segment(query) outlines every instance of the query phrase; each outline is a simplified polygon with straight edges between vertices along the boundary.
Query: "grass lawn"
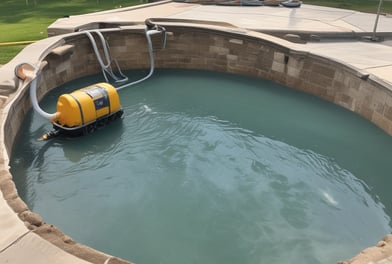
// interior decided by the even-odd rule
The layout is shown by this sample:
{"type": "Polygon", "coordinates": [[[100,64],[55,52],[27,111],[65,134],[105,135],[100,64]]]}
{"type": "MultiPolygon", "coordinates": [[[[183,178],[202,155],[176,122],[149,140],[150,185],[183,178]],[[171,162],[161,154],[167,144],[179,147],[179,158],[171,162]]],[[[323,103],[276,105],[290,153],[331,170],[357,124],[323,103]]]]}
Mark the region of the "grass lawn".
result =
{"type": "MultiPolygon", "coordinates": [[[[31,40],[38,40],[47,37],[47,27],[57,19],[69,15],[74,15],[110,9],[135,5],[141,3],[143,0],[0,0],[0,43],[5,42],[9,42],[31,40]]],[[[379,0],[303,0],[304,3],[318,5],[349,9],[372,13],[376,13],[379,0]]],[[[4,64],[14,57],[24,46],[15,46],[13,47],[0,47],[0,64],[4,64]]],[[[387,13],[392,13],[392,0],[383,0],[382,12],[387,13]]]]}
{"type": "MultiPolygon", "coordinates": [[[[57,19],[69,15],[74,15],[106,10],[115,8],[135,5],[140,3],[140,0],[0,0],[0,43],[5,42],[9,42],[31,40],[38,40],[47,37],[47,27],[57,19]]],[[[0,47],[0,64],[4,64],[14,57],[24,46],[13,46],[11,47],[0,47]]]]}
{"type": "MultiPolygon", "coordinates": [[[[379,0],[301,0],[306,4],[325,6],[338,8],[355,10],[363,12],[372,13],[377,13],[377,11],[379,0]]],[[[381,8],[382,13],[387,13],[392,14],[392,0],[383,0],[382,6],[382,10],[381,8]]]]}
{"type": "Polygon", "coordinates": [[[0,65],[7,63],[9,61],[22,50],[25,46],[10,46],[8,47],[0,47],[0,65]]]}

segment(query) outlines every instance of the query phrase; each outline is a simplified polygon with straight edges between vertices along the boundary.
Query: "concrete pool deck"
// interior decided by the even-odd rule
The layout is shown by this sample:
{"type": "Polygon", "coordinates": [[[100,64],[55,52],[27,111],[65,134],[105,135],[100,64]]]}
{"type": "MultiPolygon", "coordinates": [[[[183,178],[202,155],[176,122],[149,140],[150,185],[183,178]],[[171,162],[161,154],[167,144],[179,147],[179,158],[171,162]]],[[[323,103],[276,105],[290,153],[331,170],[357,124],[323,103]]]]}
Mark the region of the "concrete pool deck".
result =
{"type": "Polygon", "coordinates": [[[376,15],[347,10],[302,4],[301,8],[290,9],[282,7],[260,6],[231,6],[205,5],[171,2],[165,2],[166,4],[150,5],[147,10],[133,7],[98,13],[59,19],[48,28],[49,35],[74,32],[92,23],[111,23],[126,24],[130,22],[143,23],[146,18],[161,18],[177,20],[189,20],[195,23],[202,21],[204,23],[224,23],[228,26],[232,26],[234,30],[253,31],[278,35],[287,34],[306,34],[314,38],[320,38],[321,41],[312,41],[302,44],[289,42],[290,47],[300,51],[309,52],[346,63],[374,75],[392,85],[392,15],[381,15],[377,27],[377,35],[385,36],[386,41],[380,42],[365,41],[359,38],[366,36],[372,37],[376,15]]]}
{"type": "MultiPolygon", "coordinates": [[[[346,10],[314,6],[304,4],[298,10],[281,7],[255,6],[232,6],[202,5],[167,1],[156,3],[121,9],[60,19],[49,27],[48,32],[53,37],[28,46],[23,53],[7,64],[0,68],[0,96],[3,119],[6,114],[9,104],[16,91],[6,89],[14,82],[14,68],[19,63],[25,61],[34,63],[40,59],[37,50],[42,51],[42,46],[50,45],[57,35],[74,32],[97,23],[123,25],[141,25],[148,18],[162,19],[168,22],[199,24],[209,27],[225,27],[229,30],[257,36],[288,47],[297,52],[310,53],[343,63],[359,70],[365,79],[368,74],[384,83],[386,87],[392,87],[392,16],[380,16],[377,30],[386,40],[382,42],[374,42],[360,39],[364,36],[371,36],[376,15],[346,10]]],[[[59,232],[49,225],[38,235],[33,231],[35,226],[43,225],[42,218],[31,212],[18,196],[8,168],[8,154],[3,146],[2,155],[2,171],[0,177],[0,189],[2,193],[0,200],[0,263],[125,263],[108,255],[96,257],[93,253],[86,253],[85,260],[70,254],[44,239],[47,235],[59,232]]],[[[374,247],[365,250],[347,263],[376,263],[383,264],[392,263],[392,237],[388,236],[374,247]]],[[[69,237],[63,236],[59,239],[71,246],[75,244],[69,237]]],[[[83,245],[78,245],[79,249],[83,249],[83,245]]]]}

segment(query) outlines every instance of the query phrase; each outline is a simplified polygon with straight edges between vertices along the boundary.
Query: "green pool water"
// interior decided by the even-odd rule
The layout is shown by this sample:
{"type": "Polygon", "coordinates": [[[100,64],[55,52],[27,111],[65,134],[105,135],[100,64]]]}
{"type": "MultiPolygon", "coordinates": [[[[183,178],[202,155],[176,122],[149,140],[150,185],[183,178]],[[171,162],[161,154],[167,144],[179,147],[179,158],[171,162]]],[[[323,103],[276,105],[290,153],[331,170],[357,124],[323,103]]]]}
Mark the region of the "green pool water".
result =
{"type": "MultiPolygon", "coordinates": [[[[41,215],[46,222],[56,225],[77,241],[105,252],[141,264],[236,263],[333,263],[350,258],[366,247],[371,246],[392,230],[390,220],[392,213],[391,176],[392,138],[366,120],[346,110],[316,98],[267,81],[214,72],[175,70],[158,70],[151,79],[119,92],[125,117],[88,136],[77,138],[58,138],[45,142],[38,141],[39,136],[52,127],[46,121],[30,110],[17,138],[10,165],[20,195],[32,210],[41,215]]],[[[53,112],[58,95],[101,81],[101,76],[97,75],[71,82],[48,95],[41,104],[48,112],[53,112]]],[[[129,76],[137,78],[138,72],[128,72],[129,76]]]]}

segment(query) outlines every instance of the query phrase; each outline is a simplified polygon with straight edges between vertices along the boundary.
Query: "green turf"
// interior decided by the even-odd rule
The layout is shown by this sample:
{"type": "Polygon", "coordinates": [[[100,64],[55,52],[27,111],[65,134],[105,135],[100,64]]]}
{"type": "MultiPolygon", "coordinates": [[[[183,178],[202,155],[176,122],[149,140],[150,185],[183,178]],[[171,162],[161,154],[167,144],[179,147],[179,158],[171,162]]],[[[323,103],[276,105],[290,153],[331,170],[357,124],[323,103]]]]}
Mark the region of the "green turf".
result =
{"type": "MultiPolygon", "coordinates": [[[[75,15],[127,6],[139,4],[147,0],[0,0],[0,42],[9,42],[31,40],[38,40],[47,37],[47,27],[57,19],[69,15],[75,15]]],[[[304,3],[309,4],[319,5],[342,8],[374,13],[376,13],[379,0],[303,0],[304,3]]],[[[23,47],[19,46],[15,47],[0,47],[0,64],[4,64],[17,54],[23,47]]],[[[392,0],[383,0],[382,13],[392,13],[392,0]]]]}
{"type": "MultiPolygon", "coordinates": [[[[69,15],[74,15],[117,8],[121,6],[123,7],[130,6],[141,3],[141,0],[0,0],[0,42],[9,42],[31,40],[38,40],[47,37],[47,27],[57,19],[69,15]]],[[[4,64],[16,55],[24,46],[17,46],[15,47],[0,47],[0,64],[4,64]]]]}
{"type": "Polygon", "coordinates": [[[25,47],[23,46],[11,46],[9,47],[0,47],[0,65],[7,63],[9,61],[25,47]]]}
{"type": "MultiPolygon", "coordinates": [[[[318,5],[325,6],[339,8],[355,10],[363,12],[372,13],[376,13],[378,8],[379,0],[301,0],[306,4],[318,5]]],[[[382,7],[381,9],[382,13],[387,13],[392,14],[392,0],[383,0],[382,7]]]]}
{"type": "Polygon", "coordinates": [[[57,19],[69,15],[74,15],[98,11],[116,8],[117,7],[124,6],[122,7],[134,5],[141,2],[138,0],[54,0],[0,0],[0,25],[1,31],[0,38],[0,42],[30,40],[34,40],[43,38],[47,36],[46,31],[47,27],[57,19]]]}

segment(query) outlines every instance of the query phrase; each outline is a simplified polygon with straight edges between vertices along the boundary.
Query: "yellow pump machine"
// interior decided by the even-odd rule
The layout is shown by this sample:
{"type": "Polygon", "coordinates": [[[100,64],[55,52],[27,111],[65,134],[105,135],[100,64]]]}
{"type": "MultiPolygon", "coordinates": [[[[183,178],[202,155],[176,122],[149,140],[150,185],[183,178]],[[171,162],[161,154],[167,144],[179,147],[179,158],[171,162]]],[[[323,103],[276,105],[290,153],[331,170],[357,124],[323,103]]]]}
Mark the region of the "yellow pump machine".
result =
{"type": "Polygon", "coordinates": [[[122,117],[124,112],[120,104],[118,90],[137,84],[149,78],[154,73],[154,60],[151,36],[157,34],[162,36],[162,47],[164,48],[166,44],[166,30],[164,27],[157,25],[151,20],[147,18],[145,32],[150,60],[150,71],[146,76],[138,80],[115,87],[108,83],[107,74],[117,83],[125,82],[129,80],[121,71],[116,60],[113,60],[117,66],[120,76],[115,74],[110,65],[112,60],[109,54],[108,45],[101,32],[97,30],[87,31],[85,33],[90,40],[98,61],[101,66],[106,82],[98,83],[72,92],[68,94],[63,94],[58,98],[57,105],[57,109],[55,113],[48,113],[41,109],[39,105],[36,92],[38,76],[41,68],[29,63],[22,63],[16,66],[15,70],[15,74],[19,79],[30,81],[30,96],[33,108],[38,114],[47,119],[52,123],[54,129],[41,136],[40,140],[45,140],[61,134],[68,136],[79,136],[88,134],[105,125],[111,121],[122,117]],[[103,60],[99,52],[92,33],[96,34],[101,41],[105,56],[106,64],[103,60]]]}
{"type": "Polygon", "coordinates": [[[43,135],[41,139],[44,140],[57,134],[58,133],[63,133],[72,136],[78,136],[88,134],[105,125],[111,121],[122,117],[123,111],[120,104],[120,100],[116,88],[107,83],[99,83],[74,91],[69,94],[64,94],[59,97],[57,103],[57,110],[52,121],[53,126],[55,130],[49,132],[43,135]]]}
{"type": "Polygon", "coordinates": [[[113,86],[107,83],[99,83],[75,91],[70,94],[64,94],[59,97],[57,104],[57,111],[56,118],[54,121],[60,128],[64,126],[69,128],[76,127],[85,126],[105,117],[111,116],[121,110],[120,101],[117,91],[113,86]]]}

